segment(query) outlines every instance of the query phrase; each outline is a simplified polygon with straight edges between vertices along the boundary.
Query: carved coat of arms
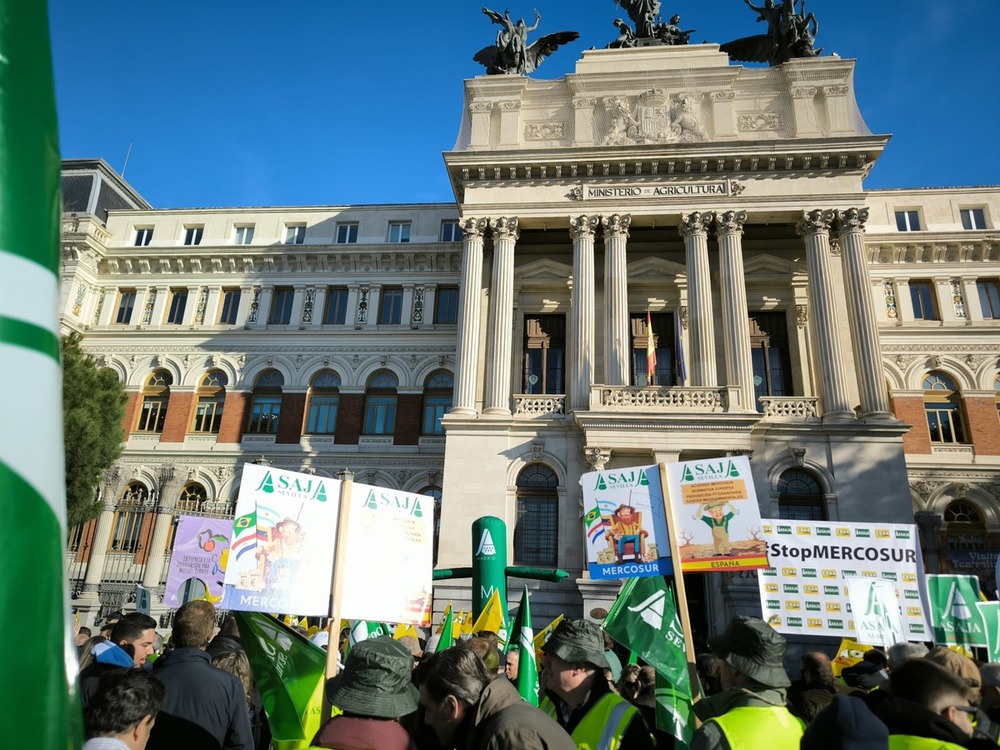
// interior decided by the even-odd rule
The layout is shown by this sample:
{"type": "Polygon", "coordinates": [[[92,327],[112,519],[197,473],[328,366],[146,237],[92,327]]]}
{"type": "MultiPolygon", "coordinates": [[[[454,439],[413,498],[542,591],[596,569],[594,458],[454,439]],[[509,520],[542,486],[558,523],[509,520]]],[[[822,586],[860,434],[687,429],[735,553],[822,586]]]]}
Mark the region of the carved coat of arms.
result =
{"type": "Polygon", "coordinates": [[[690,94],[681,95],[673,103],[663,90],[651,90],[634,97],[619,96],[604,98],[603,103],[610,122],[601,144],[610,146],[655,143],[690,142],[708,140],[710,136],[702,124],[699,111],[700,95],[690,94]]]}

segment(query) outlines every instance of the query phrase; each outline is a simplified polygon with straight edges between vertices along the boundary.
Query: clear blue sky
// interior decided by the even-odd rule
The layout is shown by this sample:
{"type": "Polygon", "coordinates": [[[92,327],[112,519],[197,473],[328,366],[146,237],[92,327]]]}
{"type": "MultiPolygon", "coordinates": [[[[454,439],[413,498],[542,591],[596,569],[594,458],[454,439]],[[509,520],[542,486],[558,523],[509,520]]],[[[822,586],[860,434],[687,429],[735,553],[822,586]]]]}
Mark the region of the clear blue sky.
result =
{"type": "MultiPolygon", "coordinates": [[[[49,0],[62,152],[66,158],[102,157],[120,171],[131,142],[126,178],[156,208],[453,201],[441,154],[453,147],[460,122],[463,80],[485,72],[471,56],[494,39],[497,30],[481,12],[483,0],[348,2],[344,0],[90,0],[49,0]]],[[[856,81],[859,104],[870,130],[894,136],[866,184],[871,188],[1000,184],[997,36],[1000,31],[1000,0],[806,0],[820,24],[817,46],[857,61],[856,81]]],[[[543,14],[537,34],[575,29],[582,37],[547,59],[532,78],[552,80],[572,71],[583,50],[603,47],[618,34],[610,22],[625,13],[611,0],[506,0],[490,7],[532,20],[534,7],[543,14]]],[[[663,15],[682,14],[682,27],[697,29],[691,41],[721,43],[762,30],[741,0],[663,0],[663,15]]]]}

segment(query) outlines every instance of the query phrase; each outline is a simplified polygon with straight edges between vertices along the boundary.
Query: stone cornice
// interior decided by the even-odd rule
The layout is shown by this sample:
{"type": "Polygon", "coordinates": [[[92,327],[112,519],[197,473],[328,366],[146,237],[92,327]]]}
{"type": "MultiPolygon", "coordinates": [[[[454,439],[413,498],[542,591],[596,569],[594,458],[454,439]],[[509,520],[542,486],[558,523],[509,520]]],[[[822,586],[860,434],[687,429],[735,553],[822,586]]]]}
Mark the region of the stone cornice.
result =
{"type": "Polygon", "coordinates": [[[952,263],[1000,261],[1000,235],[984,236],[969,232],[965,233],[900,233],[889,235],[868,234],[865,243],[866,257],[871,265],[894,265],[935,263],[940,264],[952,263]]]}

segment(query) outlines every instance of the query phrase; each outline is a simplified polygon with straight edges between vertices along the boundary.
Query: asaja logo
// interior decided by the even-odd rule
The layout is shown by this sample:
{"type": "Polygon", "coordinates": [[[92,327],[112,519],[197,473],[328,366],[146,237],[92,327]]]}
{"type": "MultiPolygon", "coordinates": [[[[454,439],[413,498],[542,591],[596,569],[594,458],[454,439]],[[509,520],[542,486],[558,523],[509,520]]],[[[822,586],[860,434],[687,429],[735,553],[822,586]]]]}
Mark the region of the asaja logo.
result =
{"type": "Polygon", "coordinates": [[[906,608],[906,612],[907,616],[912,617],[920,617],[923,612],[922,608],[910,606],[906,608]]]}
{"type": "Polygon", "coordinates": [[[882,578],[886,580],[897,581],[898,577],[894,571],[882,571],[882,578]]]}
{"type": "Polygon", "coordinates": [[[823,537],[831,537],[831,529],[828,527],[816,527],[816,535],[823,537]]]}
{"type": "Polygon", "coordinates": [[[836,570],[832,569],[823,569],[821,574],[823,579],[834,579],[838,578],[838,574],[836,570]]]}
{"type": "Polygon", "coordinates": [[[314,477],[302,477],[292,476],[278,472],[267,470],[256,490],[263,493],[323,502],[328,500],[324,480],[314,477]]]}
{"type": "Polygon", "coordinates": [[[600,490],[606,490],[621,487],[631,487],[648,486],[649,482],[645,470],[632,470],[619,472],[599,473],[597,477],[595,489],[600,490]]]}
{"type": "Polygon", "coordinates": [[[925,627],[921,624],[910,624],[909,628],[912,633],[917,634],[923,635],[925,632],[925,627]]]}
{"type": "Polygon", "coordinates": [[[777,568],[768,568],[760,571],[761,575],[768,577],[777,577],[777,568]]]}
{"type": "Polygon", "coordinates": [[[780,600],[776,599],[767,599],[766,602],[766,608],[773,610],[780,609],[781,605],[780,600]]]}
{"type": "Polygon", "coordinates": [[[785,577],[793,577],[793,578],[798,576],[798,572],[796,568],[792,567],[782,567],[782,576],[785,577]]]}
{"type": "Polygon", "coordinates": [[[814,601],[806,601],[806,607],[805,607],[807,611],[821,611],[821,606],[820,602],[814,601]]]}
{"type": "Polygon", "coordinates": [[[836,537],[851,537],[851,532],[849,528],[841,527],[836,527],[836,537]]]}
{"type": "Polygon", "coordinates": [[[824,586],[824,595],[829,596],[840,596],[840,586],[824,586]]]}
{"type": "Polygon", "coordinates": [[[787,600],[785,606],[786,610],[792,611],[793,610],[797,611],[801,609],[801,602],[794,600],[787,600]]]}
{"type": "Polygon", "coordinates": [[[846,577],[854,577],[858,576],[858,574],[856,570],[844,570],[843,572],[843,576],[846,577]]]}
{"type": "Polygon", "coordinates": [[[839,619],[829,619],[828,622],[828,628],[836,630],[844,630],[844,624],[843,620],[839,619]]]}
{"type": "Polygon", "coordinates": [[[807,627],[817,629],[822,627],[822,618],[807,618],[807,627]]]}
{"type": "Polygon", "coordinates": [[[628,607],[628,611],[638,613],[643,620],[657,631],[661,630],[663,622],[665,591],[661,590],[653,594],[644,601],[635,607],[628,607]]]}
{"type": "Polygon", "coordinates": [[[766,583],[764,587],[766,593],[777,593],[779,589],[778,584],[774,583],[766,583]]]}
{"type": "Polygon", "coordinates": [[[789,594],[789,593],[794,594],[799,594],[799,586],[795,584],[784,584],[783,589],[784,593],[789,594]]]}
{"type": "Polygon", "coordinates": [[[780,535],[789,535],[792,533],[791,526],[787,525],[779,525],[777,528],[777,533],[780,535]]]}
{"type": "Polygon", "coordinates": [[[906,529],[895,529],[895,538],[909,540],[911,537],[910,531],[906,529]]]}
{"type": "Polygon", "coordinates": [[[920,598],[919,591],[911,589],[904,589],[904,598],[908,600],[917,600],[920,598]]]}
{"type": "Polygon", "coordinates": [[[796,526],[796,534],[799,536],[811,536],[812,532],[811,528],[807,526],[796,526]]]}
{"type": "Polygon", "coordinates": [[[840,603],[836,602],[826,602],[826,612],[839,613],[843,610],[840,603]]]}
{"type": "Polygon", "coordinates": [[[858,528],[854,531],[857,538],[871,538],[871,533],[870,529],[864,528],[858,528]]]}
{"type": "Polygon", "coordinates": [[[817,570],[812,568],[805,568],[801,570],[802,577],[807,578],[817,578],[817,570]]]}
{"type": "Polygon", "coordinates": [[[888,529],[876,529],[875,534],[875,538],[880,539],[886,539],[890,538],[890,533],[888,529]]]}
{"type": "Polygon", "coordinates": [[[489,556],[494,556],[497,554],[496,547],[489,529],[485,528],[482,533],[476,553],[476,557],[489,556]]]}
{"type": "Polygon", "coordinates": [[[801,617],[788,617],[787,621],[788,627],[797,627],[801,628],[803,623],[801,617]]]}
{"type": "Polygon", "coordinates": [[[423,518],[422,510],[418,496],[400,495],[387,491],[383,491],[377,494],[373,488],[366,497],[363,507],[369,510],[384,511],[390,512],[395,515],[407,516],[417,518],[423,518]]]}
{"type": "Polygon", "coordinates": [[[819,595],[819,586],[812,584],[804,584],[803,587],[803,593],[806,595],[819,595]]]}
{"type": "Polygon", "coordinates": [[[731,460],[721,460],[714,462],[709,461],[703,462],[692,462],[684,464],[682,476],[682,481],[687,482],[714,480],[729,478],[741,478],[740,473],[735,463],[731,460]]]}

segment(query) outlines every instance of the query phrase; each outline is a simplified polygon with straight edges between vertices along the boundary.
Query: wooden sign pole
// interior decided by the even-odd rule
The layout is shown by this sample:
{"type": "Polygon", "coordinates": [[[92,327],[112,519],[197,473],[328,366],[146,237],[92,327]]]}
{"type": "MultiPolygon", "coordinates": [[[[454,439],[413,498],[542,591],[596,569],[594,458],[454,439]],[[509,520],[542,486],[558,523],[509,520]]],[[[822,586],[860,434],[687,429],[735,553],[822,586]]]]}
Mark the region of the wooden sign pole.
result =
{"type": "MultiPolygon", "coordinates": [[[[335,552],[332,573],[330,620],[328,625],[329,635],[325,675],[326,681],[336,676],[339,670],[338,662],[344,563],[346,555],[351,499],[353,488],[353,472],[345,471],[338,476],[341,480],[338,519],[335,541],[335,552]]],[[[323,706],[323,717],[330,717],[332,707],[328,700],[324,689],[323,706]]]]}
{"type": "Polygon", "coordinates": [[[692,692],[692,702],[696,702],[701,698],[693,642],[693,635],[687,603],[686,593],[682,568],[682,561],[677,541],[676,526],[670,496],[666,464],[661,461],[658,465],[664,506],[676,594],[679,614],[685,637],[685,650],[687,658],[692,692]]]}

